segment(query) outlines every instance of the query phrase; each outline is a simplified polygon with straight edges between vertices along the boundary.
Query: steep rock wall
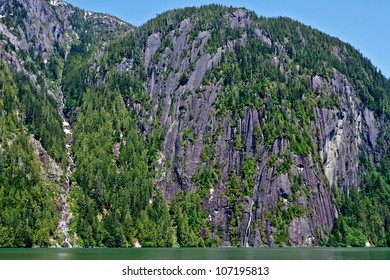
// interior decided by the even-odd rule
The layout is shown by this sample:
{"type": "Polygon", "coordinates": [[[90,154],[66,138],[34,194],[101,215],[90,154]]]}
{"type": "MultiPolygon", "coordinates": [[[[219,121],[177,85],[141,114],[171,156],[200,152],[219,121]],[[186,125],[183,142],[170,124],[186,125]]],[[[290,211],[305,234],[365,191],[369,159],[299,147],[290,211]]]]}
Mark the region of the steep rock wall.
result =
{"type": "MultiPolygon", "coordinates": [[[[216,165],[221,168],[216,184],[211,186],[203,201],[203,208],[208,210],[210,220],[215,226],[214,233],[220,232],[223,245],[230,245],[231,228],[230,223],[234,216],[233,210],[227,197],[230,171],[242,177],[242,166],[246,157],[258,158],[252,194],[244,194],[238,201],[242,202],[243,210],[238,226],[241,245],[275,245],[274,237],[280,229],[274,227],[275,221],[266,216],[280,208],[286,211],[293,207],[303,207],[304,211],[297,217],[293,217],[285,229],[291,245],[312,246],[322,241],[332,228],[334,220],[338,217],[338,210],[333,201],[332,186],[348,191],[360,185],[359,154],[375,147],[380,135],[379,125],[373,113],[359,102],[356,91],[344,75],[334,69],[331,78],[311,76],[309,82],[313,92],[322,92],[327,96],[336,95],[340,106],[331,108],[321,107],[314,108],[316,134],[310,135],[320,157],[314,155],[298,156],[291,152],[288,139],[278,139],[268,148],[256,142],[255,129],[264,125],[266,117],[262,109],[258,110],[247,108],[237,123],[232,123],[233,116],[229,114],[222,118],[216,116],[215,106],[224,92],[224,88],[217,79],[204,83],[205,75],[220,65],[222,57],[226,52],[234,51],[235,45],[246,46],[248,29],[239,40],[231,40],[211,54],[206,51],[206,45],[212,34],[207,30],[201,30],[192,42],[189,35],[196,24],[189,19],[183,19],[177,32],[169,32],[169,46],[161,54],[157,53],[163,34],[157,33],[149,35],[144,52],[144,66],[149,74],[147,89],[152,105],[148,121],[143,120],[143,125],[148,130],[152,121],[157,118],[166,132],[162,153],[157,168],[159,176],[156,180],[156,186],[163,189],[167,199],[172,200],[181,190],[188,191],[198,190],[196,176],[216,165]],[[285,154],[291,155],[292,163],[287,172],[281,173],[277,167],[267,164],[273,155],[278,156],[285,154]],[[237,150],[234,143],[235,137],[242,139],[243,147],[237,150]],[[298,191],[293,187],[301,183],[302,189],[298,191]],[[211,152],[205,157],[205,150],[210,148],[211,152]]],[[[262,29],[251,25],[250,15],[243,10],[237,10],[233,13],[224,15],[232,28],[248,28],[264,45],[274,48],[279,55],[270,61],[288,80],[291,72],[284,69],[292,62],[283,43],[276,41],[262,29]]],[[[302,35],[302,40],[309,44],[302,35]]],[[[372,161],[379,159],[371,157],[372,161]]]]}

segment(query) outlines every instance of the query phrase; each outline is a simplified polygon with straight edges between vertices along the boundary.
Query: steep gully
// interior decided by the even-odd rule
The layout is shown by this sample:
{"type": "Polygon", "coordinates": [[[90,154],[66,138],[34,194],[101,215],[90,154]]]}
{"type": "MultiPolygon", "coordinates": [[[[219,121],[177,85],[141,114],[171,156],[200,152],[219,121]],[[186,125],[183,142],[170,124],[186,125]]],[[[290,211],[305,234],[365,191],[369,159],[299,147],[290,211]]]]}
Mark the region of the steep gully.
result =
{"type": "Polygon", "coordinates": [[[61,90],[61,95],[59,99],[59,104],[58,108],[62,121],[64,131],[66,135],[66,149],[69,161],[69,163],[66,169],[65,177],[65,181],[63,185],[63,189],[61,191],[61,212],[57,227],[56,232],[61,234],[62,233],[65,238],[61,246],[70,248],[72,247],[71,240],[69,233],[69,228],[72,221],[73,217],[68,200],[69,193],[71,189],[71,183],[70,179],[73,172],[75,168],[74,159],[72,152],[72,144],[73,140],[72,129],[70,125],[66,119],[63,112],[64,106],[64,98],[61,90]]]}

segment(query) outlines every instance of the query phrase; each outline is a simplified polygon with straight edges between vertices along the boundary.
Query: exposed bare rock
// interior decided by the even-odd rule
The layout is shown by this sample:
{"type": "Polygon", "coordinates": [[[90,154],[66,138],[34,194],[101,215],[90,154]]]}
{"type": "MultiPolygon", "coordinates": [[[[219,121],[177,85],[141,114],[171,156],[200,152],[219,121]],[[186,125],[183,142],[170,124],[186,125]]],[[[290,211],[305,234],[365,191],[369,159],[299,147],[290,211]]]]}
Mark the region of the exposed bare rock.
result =
{"type": "Polygon", "coordinates": [[[346,58],[342,53],[339,47],[335,46],[334,45],[331,49],[331,53],[341,61],[345,61],[346,58]]]}
{"type": "Polygon", "coordinates": [[[248,36],[246,32],[244,32],[241,37],[240,40],[240,45],[244,47],[247,45],[248,40],[248,36]]]}
{"type": "MultiPolygon", "coordinates": [[[[325,168],[325,173],[330,184],[348,189],[357,187],[360,183],[358,172],[358,161],[359,147],[365,148],[367,142],[361,140],[366,137],[362,133],[363,122],[365,122],[373,116],[367,109],[363,109],[357,102],[357,98],[356,93],[346,78],[334,69],[334,75],[330,80],[326,80],[317,76],[311,78],[312,87],[315,92],[319,89],[327,93],[333,92],[339,94],[340,101],[342,105],[343,112],[336,109],[316,108],[317,127],[319,128],[318,142],[320,154],[325,168]],[[363,112],[366,112],[367,118],[362,121],[363,112]]],[[[376,138],[378,134],[376,126],[371,123],[366,126],[370,127],[373,133],[372,141],[376,142],[376,138]]]]}
{"type": "Polygon", "coordinates": [[[61,176],[63,175],[63,171],[61,167],[58,165],[54,159],[50,157],[39,141],[35,139],[33,135],[30,135],[29,140],[30,143],[33,148],[36,158],[40,164],[41,169],[41,173],[45,179],[52,181],[54,183],[60,183],[61,181],[61,176]]]}
{"type": "Polygon", "coordinates": [[[211,69],[211,63],[212,65],[211,56],[208,54],[204,54],[197,62],[195,68],[190,77],[188,82],[187,87],[191,91],[198,88],[203,80],[203,78],[206,73],[206,71],[211,69]]]}
{"type": "Polygon", "coordinates": [[[316,75],[317,76],[312,77],[310,82],[311,82],[312,87],[314,92],[316,92],[318,90],[323,88],[325,81],[320,76],[316,75]]]}
{"type": "MultiPolygon", "coordinates": [[[[0,5],[0,33],[4,35],[17,53],[22,50],[27,56],[25,61],[13,51],[6,51],[2,46],[0,49],[0,57],[15,69],[29,75],[31,80],[35,82],[37,73],[32,73],[25,66],[26,62],[34,63],[38,59],[46,65],[51,61],[57,47],[68,48],[72,42],[80,37],[77,32],[89,32],[86,30],[77,30],[71,23],[71,17],[77,13],[82,11],[62,1],[55,0],[51,1],[37,0],[18,0],[16,1],[2,1],[2,5],[0,5]],[[7,6],[11,9],[17,9],[24,17],[21,24],[18,25],[17,30],[13,27],[6,26],[2,19],[6,17],[12,20],[13,15],[8,13],[7,6]]],[[[92,31],[96,37],[102,37],[102,31],[108,33],[107,38],[112,37],[113,39],[116,35],[133,30],[128,24],[110,15],[90,12],[84,12],[84,20],[91,23],[92,31]]],[[[0,47],[2,43],[0,40],[0,47]]]]}
{"type": "Polygon", "coordinates": [[[295,244],[299,246],[313,246],[315,243],[315,235],[311,230],[310,225],[310,221],[304,218],[298,218],[294,219],[289,229],[289,235],[293,244],[295,244]]]}
{"type": "Polygon", "coordinates": [[[363,114],[364,118],[364,122],[368,132],[368,138],[370,146],[372,146],[374,149],[376,145],[379,133],[379,130],[377,126],[377,122],[374,116],[374,113],[366,108],[365,107],[363,114]]]}
{"type": "Polygon", "coordinates": [[[35,42],[34,50],[36,54],[41,54],[45,60],[50,58],[50,54],[53,50],[55,42],[62,44],[71,39],[67,35],[63,25],[58,19],[58,15],[53,11],[51,7],[47,2],[39,0],[34,0],[30,1],[20,1],[27,13],[27,16],[25,20],[25,32],[21,32],[21,48],[27,51],[30,45],[29,42],[35,42]],[[48,23],[44,25],[43,23],[48,23]]]}
{"type": "Polygon", "coordinates": [[[120,72],[130,73],[133,69],[133,60],[131,59],[123,58],[122,62],[115,65],[116,70],[120,72]]]}
{"type": "Polygon", "coordinates": [[[232,27],[232,28],[243,27],[249,26],[251,23],[252,22],[249,15],[247,11],[243,9],[238,9],[232,13],[228,14],[227,17],[232,27]]]}
{"type": "Polygon", "coordinates": [[[275,56],[271,60],[271,64],[275,66],[282,72],[284,72],[284,60],[279,58],[275,56]]]}
{"type": "Polygon", "coordinates": [[[148,38],[145,51],[145,58],[144,66],[147,67],[150,63],[150,62],[161,43],[161,34],[157,33],[151,34],[148,38]]]}
{"type": "Polygon", "coordinates": [[[269,46],[271,47],[272,45],[272,40],[270,36],[263,34],[262,30],[258,28],[255,28],[254,31],[255,36],[261,40],[269,46]]]}
{"type": "Polygon", "coordinates": [[[136,240],[135,240],[134,244],[134,248],[142,248],[142,246],[139,241],[138,239],[136,240]]]}
{"type": "MultiPolygon", "coordinates": [[[[164,187],[165,196],[170,200],[181,190],[190,190],[198,188],[191,179],[197,171],[207,167],[201,158],[205,145],[204,140],[210,128],[214,131],[220,129],[222,132],[212,145],[216,148],[216,159],[221,167],[221,176],[225,179],[233,168],[239,173],[243,158],[242,152],[234,150],[233,140],[236,134],[240,134],[245,144],[245,155],[262,156],[262,161],[258,163],[258,171],[255,182],[254,194],[244,202],[244,215],[239,225],[243,244],[259,246],[264,245],[263,238],[268,240],[267,246],[273,246],[274,235],[277,231],[271,225],[269,220],[264,219],[264,210],[272,211],[281,200],[289,207],[293,183],[287,174],[278,174],[275,167],[267,168],[267,162],[272,155],[285,153],[288,148],[288,139],[276,140],[269,152],[252,149],[255,145],[253,138],[254,128],[261,125],[260,111],[246,109],[244,116],[239,122],[237,127],[231,127],[229,114],[220,122],[213,116],[214,104],[221,93],[219,84],[215,81],[210,85],[206,86],[202,84],[204,76],[220,63],[222,54],[227,51],[233,51],[235,44],[245,44],[245,36],[239,41],[229,41],[224,49],[220,47],[214,55],[203,53],[204,43],[211,35],[207,32],[200,32],[196,39],[200,43],[187,42],[186,35],[192,25],[187,19],[181,22],[180,36],[172,38],[173,48],[160,55],[160,60],[146,66],[152,74],[147,88],[152,99],[152,108],[157,108],[159,101],[161,105],[160,122],[166,131],[163,153],[159,164],[157,186],[164,187]],[[180,54],[191,47],[191,62],[195,66],[188,76],[188,82],[184,85],[179,85],[179,79],[189,66],[185,57],[180,59],[180,54]],[[178,73],[170,72],[165,79],[161,77],[166,70],[163,65],[168,63],[178,68],[178,73]],[[192,138],[183,140],[184,129],[191,131],[192,138]],[[173,168],[169,169],[163,167],[168,163],[173,163],[173,168]],[[261,219],[262,223],[260,228],[256,222],[261,219]],[[178,182],[173,182],[174,177],[178,178],[178,182]],[[255,230],[250,230],[253,223],[255,230]]],[[[317,213],[314,217],[305,216],[292,222],[287,231],[292,244],[310,246],[318,243],[326,234],[337,215],[337,210],[332,202],[332,192],[327,179],[320,166],[315,163],[309,154],[306,158],[298,157],[293,158],[294,165],[291,169],[292,175],[299,176],[312,195],[308,197],[302,192],[297,201],[306,208],[317,213]]],[[[203,205],[210,213],[209,219],[221,232],[223,245],[229,245],[229,222],[231,218],[231,211],[226,197],[227,185],[220,181],[210,192],[209,197],[204,199],[203,205]]],[[[319,88],[326,82],[314,76],[313,87],[319,88]]],[[[277,58],[274,63],[276,67],[283,69],[284,60],[277,58]]],[[[270,37],[264,37],[267,43],[271,43],[270,37]]],[[[281,52],[287,52],[280,44],[281,52]]],[[[153,115],[157,112],[153,110],[153,115]]]]}

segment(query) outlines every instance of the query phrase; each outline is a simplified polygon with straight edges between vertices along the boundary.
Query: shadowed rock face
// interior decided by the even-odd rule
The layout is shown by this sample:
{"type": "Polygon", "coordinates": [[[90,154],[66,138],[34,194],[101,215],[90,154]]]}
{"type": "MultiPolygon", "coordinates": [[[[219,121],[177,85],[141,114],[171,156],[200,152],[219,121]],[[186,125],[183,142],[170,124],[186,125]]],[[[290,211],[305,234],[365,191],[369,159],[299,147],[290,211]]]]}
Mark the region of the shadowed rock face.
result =
{"type": "MultiPolygon", "coordinates": [[[[70,39],[67,32],[71,27],[67,20],[68,16],[72,14],[73,10],[67,4],[59,4],[54,11],[52,4],[51,6],[47,1],[38,0],[34,0],[30,1],[3,1],[0,11],[4,12],[6,17],[12,17],[8,12],[17,11],[23,15],[22,21],[18,23],[18,27],[17,31],[10,32],[7,34],[13,34],[12,39],[12,44],[15,46],[16,50],[21,50],[32,53],[34,55],[41,55],[43,60],[47,62],[50,57],[56,43],[63,45],[69,43],[70,39]]],[[[3,23],[0,23],[1,27],[5,32],[9,31],[8,27],[3,23]]]]}
{"type": "MultiPolygon", "coordinates": [[[[309,192],[298,195],[298,205],[306,208],[306,214],[301,217],[293,219],[288,226],[288,237],[292,245],[312,246],[324,239],[338,216],[338,211],[332,199],[332,186],[336,185],[346,191],[360,186],[360,178],[358,158],[360,152],[375,148],[380,133],[379,124],[373,113],[359,102],[355,90],[346,77],[334,69],[333,74],[329,79],[311,75],[309,82],[313,91],[323,90],[327,94],[337,94],[341,105],[340,109],[314,108],[317,133],[311,136],[320,156],[319,160],[314,160],[312,155],[302,156],[291,154],[292,162],[289,172],[290,176],[278,173],[275,167],[268,167],[267,163],[271,156],[289,152],[289,139],[277,139],[268,151],[263,145],[257,146],[254,134],[255,128],[264,125],[264,114],[262,110],[246,109],[243,117],[239,119],[238,125],[233,127],[230,122],[232,116],[228,115],[219,121],[215,115],[215,105],[224,88],[216,80],[204,85],[204,76],[221,63],[221,57],[227,52],[233,51],[236,44],[246,45],[245,36],[239,40],[230,41],[213,53],[206,53],[205,46],[211,35],[208,30],[200,30],[194,41],[190,41],[188,35],[196,24],[185,18],[180,24],[180,33],[169,37],[172,48],[168,48],[151,62],[150,56],[154,55],[160,43],[161,34],[153,34],[148,38],[144,52],[145,66],[149,75],[147,87],[154,109],[160,104],[162,109],[159,121],[166,132],[163,151],[158,169],[171,164],[173,168],[166,168],[165,176],[156,180],[156,186],[163,189],[168,200],[174,198],[180,190],[193,190],[199,188],[193,179],[197,172],[206,170],[211,163],[218,163],[221,168],[221,178],[204,199],[203,206],[209,213],[209,218],[223,237],[222,244],[229,245],[229,222],[232,218],[232,210],[227,199],[227,179],[230,170],[235,170],[239,175],[245,155],[261,158],[257,165],[253,195],[242,198],[244,205],[243,217],[238,225],[242,244],[247,240],[249,245],[259,246],[264,245],[263,240],[267,239],[270,246],[275,245],[274,241],[275,229],[265,217],[267,211],[273,212],[280,201],[284,201],[284,208],[288,210],[293,192],[294,178],[298,178],[309,192]],[[206,160],[202,159],[206,136],[213,138],[214,159],[206,160]],[[233,140],[236,135],[240,136],[245,146],[239,152],[234,148],[233,140]],[[185,84],[180,84],[180,78],[185,74],[188,78],[185,84]],[[163,74],[167,68],[172,68],[176,71],[163,74]],[[190,140],[184,134],[191,130],[190,140]],[[221,131],[218,137],[214,137],[217,130],[221,131]],[[175,183],[174,177],[179,178],[175,183]]],[[[257,27],[251,28],[251,19],[245,10],[240,9],[225,16],[232,28],[248,27],[253,34],[266,45],[274,47],[281,53],[288,54],[282,42],[275,42],[269,34],[257,27]]],[[[283,65],[288,64],[290,60],[275,58],[270,62],[288,78],[289,73],[285,71],[283,65]]],[[[151,120],[158,117],[156,109],[152,113],[151,120]]],[[[143,120],[145,128],[150,126],[143,120]]]]}
{"type": "MultiPolygon", "coordinates": [[[[24,65],[27,61],[41,60],[45,65],[49,63],[52,58],[53,53],[57,47],[62,47],[66,49],[73,42],[77,41],[80,37],[81,32],[89,32],[86,30],[78,30],[72,23],[72,16],[82,14],[83,20],[92,26],[91,30],[97,38],[101,37],[103,32],[109,33],[108,38],[115,38],[118,34],[122,34],[127,31],[131,30],[131,26],[116,18],[105,14],[86,12],[78,9],[62,1],[26,0],[20,0],[10,1],[4,0],[0,2],[0,15],[17,25],[17,27],[6,25],[5,20],[0,20],[0,31],[14,47],[16,51],[8,51],[0,47],[0,57],[18,71],[29,72],[24,65]],[[15,54],[20,50],[24,51],[28,57],[22,59],[15,54]],[[18,13],[18,18],[13,15],[14,12],[18,13]]],[[[2,47],[4,43],[0,41],[2,47]]]]}
{"type": "Polygon", "coordinates": [[[30,46],[29,42],[35,42],[34,49],[37,54],[42,54],[44,59],[48,59],[54,47],[54,43],[64,44],[71,39],[66,35],[66,30],[70,28],[68,22],[64,20],[70,11],[70,9],[63,6],[59,9],[59,20],[57,14],[48,3],[40,0],[34,0],[32,1],[21,1],[22,4],[27,13],[25,24],[25,34],[22,30],[21,34],[22,40],[21,45],[22,49],[27,50],[30,46]],[[41,24],[43,23],[49,23],[47,24],[41,24]],[[65,23],[65,26],[62,24],[65,23]]]}

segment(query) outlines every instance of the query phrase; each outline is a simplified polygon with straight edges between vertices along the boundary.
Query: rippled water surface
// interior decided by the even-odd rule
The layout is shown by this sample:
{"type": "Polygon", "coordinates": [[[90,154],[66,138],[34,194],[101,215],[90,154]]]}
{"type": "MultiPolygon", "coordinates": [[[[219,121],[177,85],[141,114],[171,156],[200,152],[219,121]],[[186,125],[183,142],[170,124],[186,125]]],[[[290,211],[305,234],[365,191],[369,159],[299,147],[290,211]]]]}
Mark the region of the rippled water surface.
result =
{"type": "Polygon", "coordinates": [[[295,260],[390,260],[390,248],[163,248],[117,249],[99,248],[89,249],[85,248],[81,249],[39,249],[0,249],[0,260],[193,260],[295,260]]]}

